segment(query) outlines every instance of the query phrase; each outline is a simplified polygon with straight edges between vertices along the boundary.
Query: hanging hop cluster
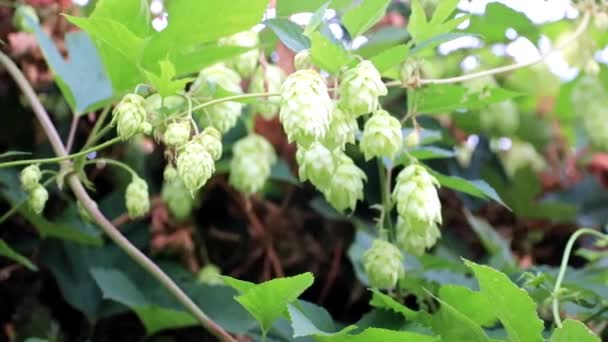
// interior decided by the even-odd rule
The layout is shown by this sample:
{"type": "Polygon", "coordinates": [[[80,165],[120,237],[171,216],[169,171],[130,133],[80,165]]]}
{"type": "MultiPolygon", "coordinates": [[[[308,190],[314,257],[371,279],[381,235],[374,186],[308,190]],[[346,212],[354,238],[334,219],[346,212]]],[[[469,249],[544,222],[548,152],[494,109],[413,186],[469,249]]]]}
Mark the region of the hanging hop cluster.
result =
{"type": "Polygon", "coordinates": [[[142,179],[135,176],[127,187],[125,194],[125,201],[127,210],[129,217],[133,219],[143,217],[149,212],[150,208],[150,203],[149,199],[148,186],[146,182],[142,179]]]}
{"type": "Polygon", "coordinates": [[[393,159],[403,146],[403,138],[400,121],[383,110],[377,110],[365,124],[363,134],[360,143],[361,150],[364,154],[366,160],[370,160],[374,157],[386,157],[393,159]]]}
{"type": "Polygon", "coordinates": [[[583,128],[589,139],[590,144],[595,148],[604,151],[608,151],[608,120],[605,119],[608,117],[608,95],[606,89],[598,78],[593,76],[584,76],[577,82],[572,91],[570,99],[576,114],[582,124],[583,128]]]}
{"type": "Polygon", "coordinates": [[[188,189],[180,177],[178,177],[177,172],[173,166],[169,165],[165,168],[164,175],[164,181],[161,193],[161,197],[165,202],[169,211],[173,217],[180,221],[188,217],[192,211],[194,205],[194,201],[188,189]]]}
{"type": "Polygon", "coordinates": [[[349,112],[351,115],[358,116],[375,111],[379,106],[379,96],[383,96],[387,94],[387,89],[381,78],[380,74],[373,64],[369,61],[363,60],[356,66],[344,72],[338,91],[341,103],[345,111],[349,112]]]}
{"type": "Polygon", "coordinates": [[[44,209],[45,205],[48,200],[49,196],[48,192],[43,185],[39,184],[42,177],[42,172],[37,164],[32,164],[23,169],[20,174],[20,180],[22,188],[27,192],[28,196],[27,203],[28,201],[29,206],[36,214],[40,214],[44,209]]]}
{"type": "MultiPolygon", "coordinates": [[[[282,84],[286,77],[284,72],[280,67],[273,65],[268,65],[265,67],[259,66],[251,79],[249,89],[250,93],[261,93],[265,92],[276,93],[280,92],[282,84]]],[[[273,96],[264,99],[253,104],[252,108],[255,113],[258,113],[267,120],[274,118],[280,109],[281,99],[277,96],[273,96]]]]}
{"type": "Polygon", "coordinates": [[[436,188],[440,184],[423,166],[412,164],[403,169],[399,174],[392,196],[397,206],[397,210],[399,215],[396,230],[396,242],[398,246],[411,253],[417,255],[423,254],[426,249],[432,247],[440,236],[438,224],[442,224],[441,207],[436,188]]]}
{"type": "Polygon", "coordinates": [[[393,289],[404,272],[403,267],[403,255],[397,247],[384,240],[377,239],[373,241],[372,245],[363,255],[362,261],[365,272],[369,280],[370,285],[374,288],[385,289],[393,289]]]}
{"type": "Polygon", "coordinates": [[[215,164],[214,159],[210,152],[209,147],[201,142],[203,133],[201,133],[186,144],[182,148],[178,154],[176,164],[178,175],[192,196],[210,179],[215,170],[215,164]]]}
{"type": "Polygon", "coordinates": [[[297,71],[289,76],[283,84],[281,90],[281,95],[282,99],[280,113],[280,120],[287,135],[289,142],[296,142],[300,145],[307,146],[313,142],[318,141],[324,138],[329,128],[333,108],[333,104],[329,96],[327,87],[323,79],[319,73],[311,69],[297,71]]]}
{"type": "Polygon", "coordinates": [[[136,94],[126,94],[114,109],[113,114],[113,124],[116,124],[118,136],[123,140],[127,140],[139,133],[150,134],[152,131],[152,125],[147,120],[147,116],[145,107],[146,105],[145,99],[136,94]]]}
{"type": "Polygon", "coordinates": [[[270,176],[272,166],[276,161],[276,154],[272,145],[262,136],[255,134],[250,135],[237,141],[233,147],[233,156],[231,163],[229,182],[233,186],[238,190],[247,194],[251,194],[260,191],[270,176]]]}
{"type": "MultiPolygon", "coordinates": [[[[242,94],[241,81],[239,74],[225,65],[220,63],[201,70],[192,87],[192,93],[194,97],[209,97],[216,93],[215,87],[219,87],[226,91],[237,94],[242,94]]],[[[195,113],[198,118],[199,124],[203,127],[210,126],[214,127],[222,133],[225,133],[236,125],[237,121],[241,114],[243,107],[242,103],[230,101],[226,101],[203,108],[195,113]]]]}
{"type": "MultiPolygon", "coordinates": [[[[260,54],[260,49],[252,49],[227,61],[227,65],[235,70],[244,78],[249,78],[253,73],[259,60],[260,54]]],[[[236,46],[248,48],[254,48],[258,46],[259,42],[259,38],[258,33],[250,30],[237,33],[229,37],[223,38],[219,40],[219,43],[223,45],[236,46]]]]}
{"type": "Polygon", "coordinates": [[[179,147],[183,145],[188,142],[190,138],[191,130],[190,120],[184,118],[184,120],[173,122],[168,124],[163,136],[163,139],[166,145],[174,148],[179,147]]]}
{"type": "Polygon", "coordinates": [[[367,178],[364,172],[356,166],[352,159],[341,151],[337,150],[334,153],[334,162],[335,168],[330,183],[322,191],[327,201],[336,209],[342,212],[348,209],[355,211],[357,201],[363,199],[363,192],[364,182],[367,178]]]}

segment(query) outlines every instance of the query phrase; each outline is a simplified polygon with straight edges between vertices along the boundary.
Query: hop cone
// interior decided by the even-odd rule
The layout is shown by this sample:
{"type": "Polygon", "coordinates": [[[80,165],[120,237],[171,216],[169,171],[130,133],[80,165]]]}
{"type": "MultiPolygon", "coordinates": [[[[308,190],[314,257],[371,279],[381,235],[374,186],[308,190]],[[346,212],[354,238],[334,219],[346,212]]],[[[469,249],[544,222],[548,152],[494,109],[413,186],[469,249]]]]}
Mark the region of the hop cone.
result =
{"type": "Polygon", "coordinates": [[[130,218],[138,218],[143,216],[147,214],[150,208],[150,203],[149,199],[148,186],[146,182],[142,179],[136,176],[126,188],[125,197],[126,206],[128,214],[130,218]]]}
{"type": "MultiPolygon", "coordinates": [[[[253,73],[258,63],[260,55],[260,49],[253,49],[246,52],[227,61],[228,65],[235,70],[244,78],[250,77],[253,73]]],[[[257,33],[253,31],[244,31],[219,40],[220,44],[251,48],[256,47],[259,43],[259,38],[257,33]]]]}
{"type": "Polygon", "coordinates": [[[33,164],[26,167],[21,171],[20,176],[20,180],[22,188],[27,191],[31,191],[38,186],[42,176],[41,170],[37,164],[33,164]]]}
{"type": "Polygon", "coordinates": [[[514,140],[510,150],[501,155],[503,164],[506,172],[509,176],[513,177],[519,170],[528,168],[536,172],[542,171],[546,166],[545,160],[536,150],[533,145],[527,142],[517,141],[514,140]]]}
{"type": "Polygon", "coordinates": [[[296,158],[299,168],[299,176],[301,181],[305,181],[308,180],[319,189],[324,189],[331,180],[335,169],[334,155],[324,146],[318,142],[314,142],[308,147],[299,146],[296,154],[296,158]]]}
{"type": "Polygon", "coordinates": [[[483,130],[489,133],[500,136],[511,136],[516,132],[519,126],[519,113],[516,104],[510,100],[492,104],[480,111],[480,123],[483,130]]]}
{"type": "Polygon", "coordinates": [[[188,189],[180,178],[177,177],[171,180],[165,180],[162,188],[161,195],[162,198],[165,202],[170,213],[178,220],[182,220],[188,217],[192,211],[194,205],[194,201],[188,189]]]}
{"type": "Polygon", "coordinates": [[[212,157],[216,161],[220,159],[222,154],[223,149],[220,132],[216,129],[212,127],[207,127],[198,135],[194,139],[196,140],[203,146],[212,157]]]}
{"type": "Polygon", "coordinates": [[[289,76],[283,84],[281,90],[282,98],[280,114],[280,119],[290,142],[294,141],[301,145],[305,146],[310,145],[313,141],[317,141],[324,138],[329,128],[333,106],[332,102],[328,95],[327,88],[323,79],[315,70],[299,70],[289,76]]]}
{"type": "Polygon", "coordinates": [[[430,222],[413,218],[408,218],[398,217],[396,229],[396,245],[408,252],[414,255],[420,255],[424,254],[425,250],[434,246],[436,242],[441,235],[436,222],[430,222]]]}
{"type": "Polygon", "coordinates": [[[395,155],[399,152],[403,144],[403,137],[401,129],[401,125],[399,121],[384,110],[377,110],[373,115],[365,124],[363,134],[360,143],[361,150],[364,154],[366,161],[374,157],[387,157],[393,159],[395,155]]]}
{"type": "Polygon", "coordinates": [[[163,172],[163,178],[165,182],[171,181],[177,178],[178,174],[176,169],[170,164],[168,164],[165,168],[163,172]]]}
{"type": "Polygon", "coordinates": [[[324,191],[325,198],[336,210],[343,211],[349,208],[352,212],[356,207],[356,201],[363,199],[363,182],[367,179],[365,173],[355,165],[353,161],[345,154],[341,152],[334,156],[335,170],[328,185],[324,191]]]}
{"type": "MultiPolygon", "coordinates": [[[[251,80],[249,91],[252,93],[260,93],[267,92],[276,93],[280,92],[281,86],[286,77],[284,71],[276,65],[268,65],[264,68],[259,66],[251,80]]],[[[258,113],[267,120],[276,116],[280,108],[281,100],[279,96],[271,96],[253,104],[253,109],[255,113],[258,113]]]]}
{"type": "Polygon", "coordinates": [[[404,218],[420,220],[421,221],[441,223],[442,219],[441,214],[441,204],[438,197],[436,187],[439,183],[424,167],[414,164],[405,168],[398,174],[396,184],[392,196],[397,205],[397,209],[400,216],[404,218]]]}
{"type": "Polygon", "coordinates": [[[193,139],[183,147],[182,151],[178,155],[176,164],[178,173],[184,184],[189,191],[192,197],[211,177],[215,170],[214,160],[205,147],[198,140],[193,139]]]}
{"type": "Polygon", "coordinates": [[[204,284],[215,286],[216,285],[224,285],[224,280],[223,282],[221,271],[219,267],[213,264],[207,264],[198,272],[197,277],[198,282],[204,284]]]}
{"type": "Polygon", "coordinates": [[[403,273],[403,256],[397,247],[384,240],[376,239],[371,246],[363,255],[362,261],[365,272],[372,287],[382,289],[391,289],[395,287],[399,279],[403,273]]]}
{"type": "Polygon", "coordinates": [[[113,112],[113,122],[116,123],[118,136],[123,140],[128,140],[136,134],[148,130],[146,119],[145,101],[141,96],[134,94],[127,94],[115,108],[113,112]]]}
{"type": "Polygon", "coordinates": [[[370,61],[362,61],[356,66],[346,71],[343,76],[338,91],[340,96],[340,100],[344,110],[352,115],[357,116],[375,111],[378,107],[378,97],[383,96],[387,94],[387,89],[381,79],[381,75],[375,67],[370,61]]]}
{"type": "Polygon", "coordinates": [[[308,48],[297,53],[294,57],[294,66],[296,70],[311,69],[313,66],[310,50],[308,48]]]}
{"type": "Polygon", "coordinates": [[[190,120],[184,120],[182,121],[174,122],[169,124],[166,129],[164,135],[164,142],[169,146],[174,147],[178,147],[188,142],[190,137],[191,129],[190,120]]]}
{"type": "Polygon", "coordinates": [[[608,117],[608,100],[606,90],[598,78],[590,76],[586,76],[579,80],[572,91],[571,98],[571,102],[576,114],[579,118],[592,146],[603,151],[608,151],[608,120],[605,119],[608,117]]]}
{"type": "Polygon", "coordinates": [[[43,211],[46,203],[49,197],[48,191],[42,185],[38,184],[28,192],[28,203],[33,212],[40,215],[43,211]]]}
{"type": "Polygon", "coordinates": [[[247,194],[251,194],[260,191],[271,174],[271,167],[276,161],[276,155],[273,147],[266,139],[256,134],[252,134],[236,142],[233,148],[233,157],[231,163],[229,182],[238,190],[247,194]]]}
{"type": "Polygon", "coordinates": [[[359,130],[356,118],[346,114],[340,107],[336,105],[334,107],[328,132],[323,140],[323,145],[327,146],[330,149],[344,149],[347,143],[355,144],[355,135],[359,130]]]}

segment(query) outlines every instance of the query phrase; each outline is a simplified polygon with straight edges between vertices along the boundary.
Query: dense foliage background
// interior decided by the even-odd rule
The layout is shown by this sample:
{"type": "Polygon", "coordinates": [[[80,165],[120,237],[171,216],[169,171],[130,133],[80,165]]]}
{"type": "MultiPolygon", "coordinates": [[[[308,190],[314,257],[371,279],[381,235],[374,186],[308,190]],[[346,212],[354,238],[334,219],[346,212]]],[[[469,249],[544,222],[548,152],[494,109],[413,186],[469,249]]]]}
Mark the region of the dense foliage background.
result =
{"type": "MultiPolygon", "coordinates": [[[[278,118],[255,116],[254,103],[246,101],[242,119],[222,137],[224,155],[216,164],[216,173],[198,193],[185,217],[176,218],[162,193],[167,149],[151,137],[139,136],[90,155],[123,161],[148,183],[152,207],[144,218],[131,220],[123,202],[129,174],[102,163],[86,167],[87,186],[102,212],[137,247],[153,259],[217,323],[242,341],[261,339],[263,327],[233,298],[250,286],[226,278],[227,287],[209,265],[217,266],[221,274],[255,283],[310,272],[306,274],[267,287],[260,316],[274,316],[267,340],[357,340],[355,332],[366,341],[407,341],[406,336],[388,333],[402,331],[427,335],[429,341],[536,341],[598,341],[585,327],[601,338],[608,336],[608,280],[605,245],[588,236],[578,239],[558,295],[553,290],[567,240],[581,226],[603,232],[608,216],[608,70],[600,52],[608,43],[608,7],[604,1],[578,1],[561,21],[539,23],[499,2],[489,2],[482,13],[467,15],[465,1],[430,1],[346,0],[320,1],[279,0],[183,1],[96,0],[83,5],[61,0],[0,1],[0,48],[14,60],[35,89],[62,138],[78,152],[87,142],[99,116],[144,82],[164,96],[183,90],[201,69],[259,47],[261,64],[276,64],[288,74],[294,73],[294,54],[310,48],[312,62],[330,81],[359,58],[371,60],[391,87],[380,105],[400,120],[406,117],[402,135],[419,134],[419,145],[406,147],[407,153],[428,165],[439,182],[443,221],[439,243],[422,256],[405,255],[405,274],[394,292],[371,291],[360,260],[376,235],[377,204],[383,202],[384,167],[398,169],[409,161],[404,154],[378,164],[350,145],[346,151],[367,176],[363,198],[354,212],[338,213],[311,184],[299,181],[294,144],[289,144],[278,118]],[[252,130],[272,143],[278,158],[263,189],[252,195],[241,194],[228,181],[233,144],[252,130]],[[591,10],[585,30],[558,53],[572,69],[569,75],[552,72],[549,64],[542,63],[502,73],[481,82],[424,83],[515,63],[509,47],[525,38],[545,52],[573,34],[591,10]],[[259,25],[259,44],[250,47],[226,46],[220,39],[259,25]],[[555,330],[550,301],[559,295],[561,315],[586,324],[567,321],[561,334],[555,330]],[[583,86],[591,77],[601,91],[592,94],[583,86]],[[35,12],[17,13],[23,4],[31,5],[35,12]],[[464,46],[445,52],[459,40],[464,46]]],[[[215,340],[158,282],[110,241],[60,182],[48,181],[50,199],[41,215],[25,206],[27,195],[18,182],[20,167],[0,167],[0,336],[0,340],[97,341],[168,341],[215,340]]],[[[0,66],[0,162],[55,156],[28,100],[8,73],[0,66]]],[[[109,141],[118,135],[110,128],[100,141],[109,141]]]]}

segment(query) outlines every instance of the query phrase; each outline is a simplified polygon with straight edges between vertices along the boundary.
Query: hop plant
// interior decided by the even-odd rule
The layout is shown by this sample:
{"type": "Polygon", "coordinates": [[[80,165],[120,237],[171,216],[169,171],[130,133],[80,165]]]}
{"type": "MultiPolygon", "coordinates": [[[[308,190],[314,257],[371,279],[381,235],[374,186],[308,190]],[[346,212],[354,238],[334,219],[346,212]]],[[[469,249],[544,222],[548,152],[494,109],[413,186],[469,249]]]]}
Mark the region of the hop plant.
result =
{"type": "Polygon", "coordinates": [[[42,176],[42,172],[37,164],[33,164],[26,167],[21,171],[20,176],[20,180],[22,188],[27,191],[31,191],[38,186],[42,176]]]}
{"type": "Polygon", "coordinates": [[[355,136],[359,129],[356,118],[346,114],[338,105],[335,105],[331,118],[329,129],[322,143],[330,149],[335,149],[337,148],[343,150],[347,143],[355,144],[355,136]]]}
{"type": "MultiPolygon", "coordinates": [[[[249,91],[253,93],[257,93],[268,92],[275,93],[279,92],[286,76],[283,70],[277,66],[273,65],[268,65],[265,67],[258,67],[251,80],[249,91]]],[[[273,96],[253,104],[253,108],[254,112],[258,113],[267,120],[275,117],[280,108],[281,101],[278,96],[273,96]]]]}
{"type": "Polygon", "coordinates": [[[349,208],[352,212],[356,207],[356,202],[363,198],[363,184],[367,179],[365,173],[355,165],[353,161],[347,155],[342,152],[337,152],[334,157],[335,169],[330,181],[324,191],[325,198],[333,207],[339,211],[343,211],[349,208]]]}
{"type": "Polygon", "coordinates": [[[601,82],[597,77],[589,76],[585,76],[580,79],[572,90],[570,99],[576,114],[579,118],[592,146],[603,151],[608,151],[608,122],[606,118],[608,115],[608,100],[606,97],[606,91],[601,82]]]}
{"type": "MultiPolygon", "coordinates": [[[[228,65],[235,70],[244,78],[250,77],[253,73],[258,63],[260,55],[260,49],[252,49],[227,61],[228,65]]],[[[219,40],[219,44],[253,48],[259,44],[259,37],[257,33],[251,30],[237,33],[229,37],[223,38],[219,40]]]]}
{"type": "Polygon", "coordinates": [[[506,152],[501,154],[501,158],[507,174],[512,177],[520,170],[528,168],[535,172],[541,172],[546,166],[545,160],[530,143],[521,141],[513,141],[511,148],[506,152]]]}
{"type": "Polygon", "coordinates": [[[403,137],[401,129],[401,125],[399,121],[384,110],[377,110],[373,115],[365,124],[362,137],[360,143],[360,148],[364,155],[367,161],[374,157],[387,157],[393,159],[395,155],[399,152],[403,144],[403,137]]]}
{"type": "Polygon", "coordinates": [[[308,180],[319,189],[324,189],[331,180],[335,167],[334,157],[331,151],[320,143],[316,142],[307,147],[299,146],[296,154],[296,158],[299,168],[299,176],[301,181],[305,181],[308,180]]]}
{"type": "Polygon", "coordinates": [[[204,284],[215,286],[216,285],[224,285],[224,280],[223,282],[221,271],[219,267],[213,264],[207,264],[198,272],[197,277],[198,282],[204,284]]]}
{"type": "Polygon", "coordinates": [[[276,162],[276,154],[271,144],[262,136],[256,134],[252,134],[236,142],[233,148],[233,157],[231,163],[229,182],[238,190],[247,194],[251,194],[257,192],[262,189],[268,178],[270,177],[272,165],[276,162]]]}
{"type": "Polygon", "coordinates": [[[190,120],[183,120],[181,121],[173,122],[168,125],[163,137],[166,144],[171,147],[178,147],[188,142],[190,138],[191,129],[190,120]]]}
{"type": "Polygon", "coordinates": [[[222,146],[221,135],[219,131],[213,127],[208,127],[203,130],[203,132],[196,136],[194,139],[198,140],[199,143],[204,146],[207,151],[212,157],[216,161],[220,159],[222,154],[223,148],[222,146]]]}
{"type": "MultiPolygon", "coordinates": [[[[207,97],[214,94],[213,85],[218,86],[229,92],[238,94],[242,93],[241,84],[241,79],[238,73],[222,64],[216,64],[216,65],[203,69],[199,74],[193,85],[192,92],[195,97],[207,97]]],[[[204,127],[209,126],[216,127],[222,134],[234,127],[242,112],[243,104],[231,101],[227,101],[206,107],[195,113],[198,116],[199,124],[204,127]]]]}
{"type": "Polygon", "coordinates": [[[329,128],[333,104],[328,94],[326,85],[322,77],[314,70],[309,69],[307,70],[299,70],[289,76],[283,84],[281,91],[282,100],[280,114],[280,119],[290,142],[294,141],[301,145],[306,146],[310,145],[314,141],[318,141],[324,138],[329,128]]]}
{"type": "Polygon", "coordinates": [[[131,182],[127,187],[125,193],[125,201],[127,210],[129,217],[133,219],[137,218],[142,217],[148,213],[150,209],[150,203],[149,199],[148,186],[146,182],[142,179],[138,177],[134,177],[131,182]]]}
{"type": "Polygon", "coordinates": [[[404,139],[404,145],[409,148],[411,148],[415,147],[419,145],[421,140],[420,133],[418,128],[414,128],[404,139]]]}
{"type": "Polygon", "coordinates": [[[346,71],[343,76],[338,91],[340,100],[344,110],[352,115],[357,116],[375,111],[378,107],[379,103],[378,98],[387,94],[387,89],[385,85],[382,81],[380,73],[370,61],[365,60],[360,62],[357,66],[346,71]]]}
{"type": "Polygon", "coordinates": [[[392,196],[397,205],[397,210],[400,216],[404,218],[421,220],[420,221],[441,223],[442,219],[441,214],[441,204],[438,197],[436,186],[439,187],[439,182],[422,166],[416,164],[412,164],[403,169],[398,175],[395,187],[392,196]]]}
{"type": "Polygon", "coordinates": [[[45,205],[48,200],[49,196],[48,192],[45,187],[39,184],[35,184],[37,185],[31,189],[28,193],[28,203],[33,212],[37,214],[41,214],[43,212],[45,205]]]}
{"type": "Polygon", "coordinates": [[[170,164],[168,164],[165,168],[163,172],[163,178],[165,182],[168,182],[174,180],[178,175],[177,170],[170,164]]]}
{"type": "Polygon", "coordinates": [[[141,96],[134,94],[127,94],[115,108],[113,112],[113,122],[116,123],[118,136],[123,140],[128,140],[136,134],[146,131],[147,134],[151,129],[150,124],[146,122],[146,102],[141,96]]]}
{"type": "Polygon", "coordinates": [[[403,274],[403,256],[398,248],[385,240],[376,239],[368,250],[364,252],[362,260],[363,266],[366,274],[372,287],[382,289],[392,289],[396,286],[399,279],[403,274]]]}
{"type": "Polygon", "coordinates": [[[182,149],[178,155],[176,163],[178,174],[186,187],[190,192],[191,196],[194,197],[195,192],[199,190],[211,177],[215,170],[215,164],[213,158],[204,145],[197,139],[193,139],[181,148],[182,149]]]}
{"type": "Polygon", "coordinates": [[[161,196],[165,202],[170,213],[178,220],[182,220],[188,217],[192,211],[194,204],[194,200],[188,189],[179,177],[176,177],[170,180],[165,180],[162,187],[161,196]]]}
{"type": "Polygon", "coordinates": [[[309,49],[305,49],[297,53],[294,57],[294,66],[296,70],[311,69],[313,66],[311,54],[309,49]]]}
{"type": "Polygon", "coordinates": [[[492,104],[491,104],[479,112],[481,128],[485,131],[492,134],[502,136],[509,136],[515,133],[519,127],[519,113],[516,104],[510,100],[492,104]]]}
{"type": "Polygon", "coordinates": [[[397,246],[410,253],[419,256],[424,254],[425,250],[434,246],[441,235],[436,222],[432,221],[431,222],[414,218],[405,217],[398,217],[396,228],[395,242],[397,246]]]}

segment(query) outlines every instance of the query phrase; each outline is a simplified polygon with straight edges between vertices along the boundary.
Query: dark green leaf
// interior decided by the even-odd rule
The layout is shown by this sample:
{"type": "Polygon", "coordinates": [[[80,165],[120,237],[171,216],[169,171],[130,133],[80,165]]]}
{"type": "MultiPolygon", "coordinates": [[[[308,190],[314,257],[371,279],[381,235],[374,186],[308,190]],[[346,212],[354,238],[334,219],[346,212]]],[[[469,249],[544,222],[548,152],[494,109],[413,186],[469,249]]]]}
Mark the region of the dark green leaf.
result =
{"type": "Polygon", "coordinates": [[[510,244],[495,231],[493,227],[489,225],[487,221],[473,216],[469,211],[465,210],[465,215],[471,227],[475,232],[488,252],[494,259],[493,266],[502,268],[516,265],[515,261],[511,252],[510,244]]]}
{"type": "Polygon", "coordinates": [[[3,158],[5,158],[17,156],[31,155],[32,154],[31,152],[17,151],[7,151],[7,152],[0,154],[0,159],[3,158]]]}
{"type": "Polygon", "coordinates": [[[390,48],[370,58],[372,62],[381,73],[386,76],[389,71],[393,68],[400,65],[407,58],[410,48],[410,44],[401,44],[390,48]]]}
{"type": "Polygon", "coordinates": [[[303,34],[308,37],[315,31],[317,30],[323,21],[325,13],[327,10],[331,1],[328,1],[317,9],[313,14],[310,20],[305,29],[303,34]]]}
{"type": "Polygon", "coordinates": [[[160,74],[158,75],[152,72],[144,71],[150,83],[157,91],[161,97],[165,97],[176,94],[184,90],[186,84],[193,80],[192,78],[185,78],[177,80],[173,80],[176,74],[174,64],[167,60],[163,60],[159,62],[160,66],[160,74]]]}
{"type": "Polygon", "coordinates": [[[287,183],[299,186],[301,184],[298,180],[292,173],[290,169],[288,164],[282,159],[278,159],[278,161],[273,164],[271,171],[270,179],[287,183]]]}
{"type": "Polygon", "coordinates": [[[378,308],[389,310],[402,315],[408,320],[417,320],[418,312],[412,310],[399,303],[389,296],[375,289],[371,289],[373,295],[369,305],[378,308]]]}
{"type": "Polygon", "coordinates": [[[28,258],[18,253],[14,250],[2,239],[0,239],[0,256],[7,258],[16,262],[24,266],[33,271],[37,271],[38,269],[28,258]]]}
{"type": "Polygon", "coordinates": [[[265,20],[264,24],[269,27],[286,46],[293,51],[296,52],[310,48],[311,44],[309,38],[305,36],[301,27],[288,19],[276,18],[265,20]]]}
{"type": "Polygon", "coordinates": [[[454,151],[441,148],[433,146],[425,146],[419,147],[408,152],[413,157],[419,160],[437,159],[446,158],[451,158],[455,156],[454,151]]]}
{"type": "Polygon", "coordinates": [[[368,342],[372,341],[393,342],[438,342],[441,340],[437,337],[435,337],[411,332],[390,330],[377,328],[368,328],[361,333],[356,335],[341,335],[322,338],[321,341],[336,342],[368,342]]]}
{"type": "MultiPolygon", "coordinates": [[[[353,326],[349,326],[339,331],[335,331],[335,327],[330,326],[328,327],[320,327],[318,322],[314,322],[319,318],[314,316],[316,313],[311,311],[310,308],[306,308],[301,305],[293,305],[291,304],[287,306],[293,332],[293,337],[297,337],[314,336],[318,337],[323,336],[338,336],[343,335],[356,328],[353,326]]],[[[318,308],[323,311],[326,313],[324,309],[318,308]]],[[[330,325],[334,325],[332,321],[330,325]]]]}
{"type": "Polygon", "coordinates": [[[342,21],[352,38],[356,37],[362,34],[370,28],[383,17],[390,0],[367,0],[360,2],[360,4],[346,12],[342,17],[342,21]]]}

